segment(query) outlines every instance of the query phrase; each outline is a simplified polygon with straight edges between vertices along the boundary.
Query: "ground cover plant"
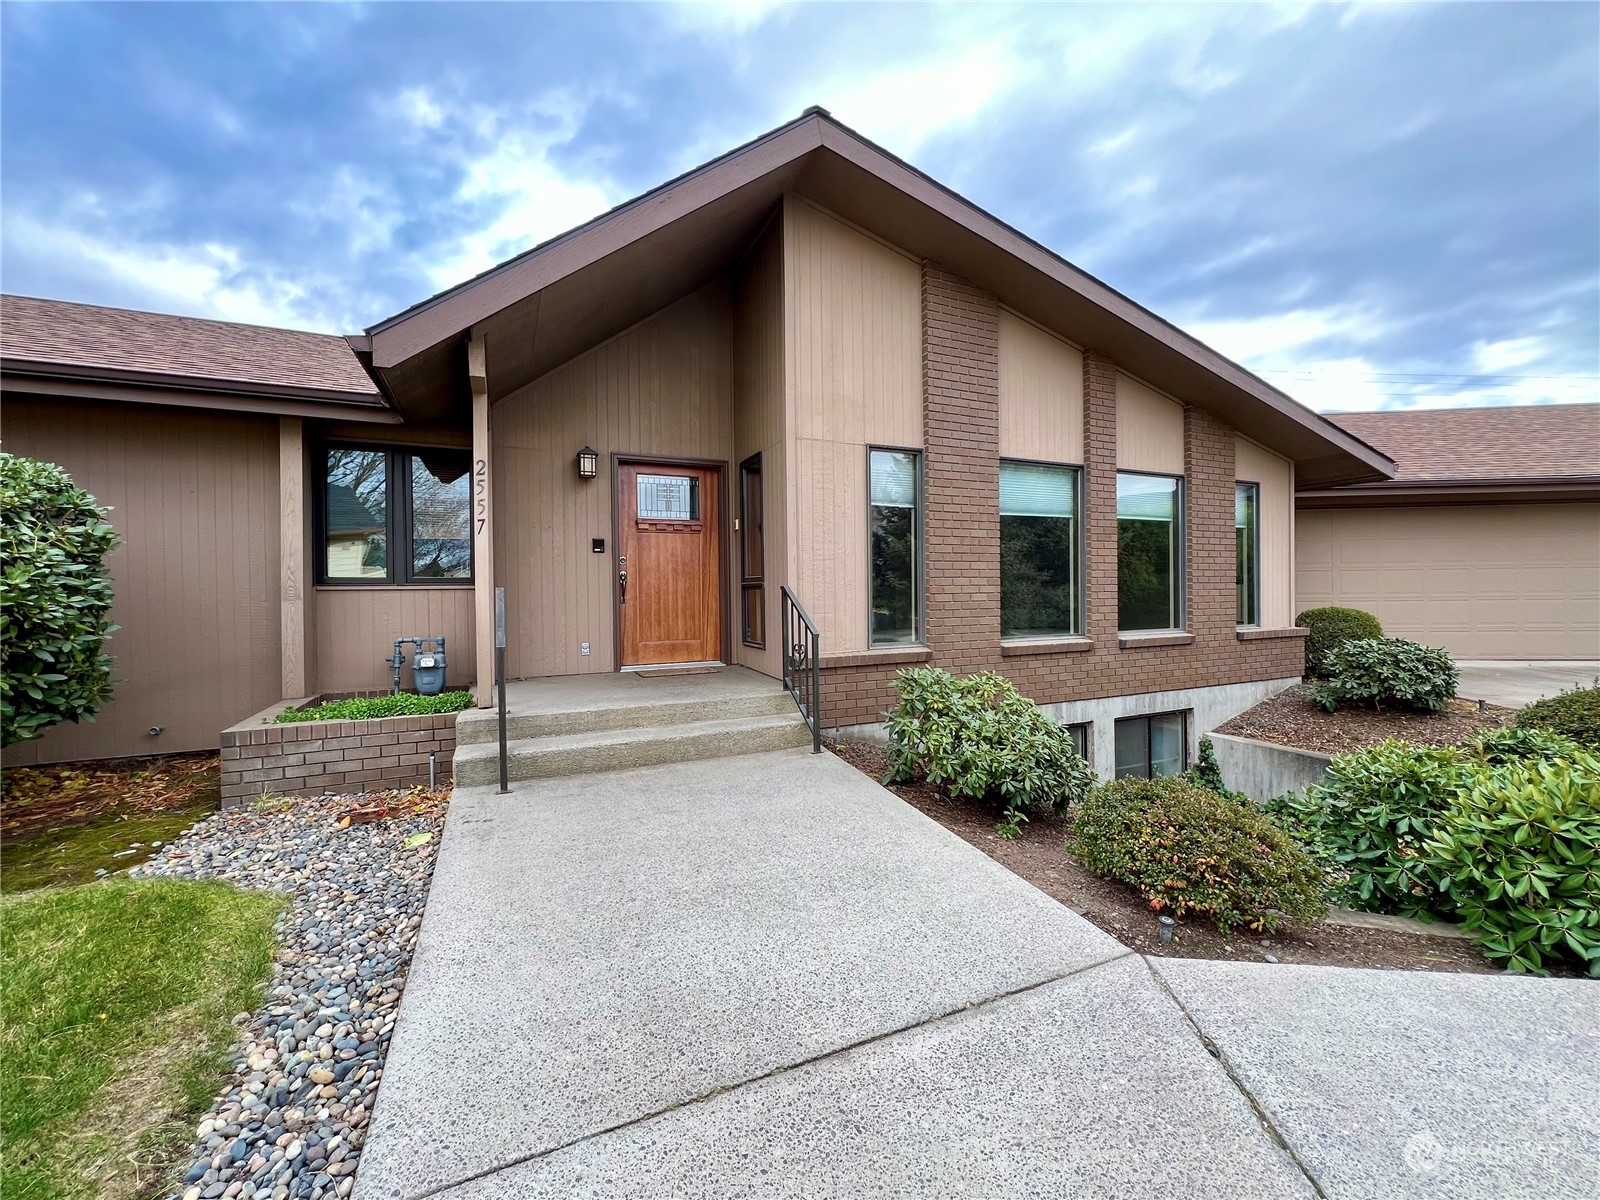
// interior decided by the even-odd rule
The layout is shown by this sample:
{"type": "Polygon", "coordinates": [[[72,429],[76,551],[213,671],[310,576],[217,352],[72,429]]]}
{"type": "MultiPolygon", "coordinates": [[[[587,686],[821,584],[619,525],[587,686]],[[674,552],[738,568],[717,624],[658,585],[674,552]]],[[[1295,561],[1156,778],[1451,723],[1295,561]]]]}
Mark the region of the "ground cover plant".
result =
{"type": "Polygon", "coordinates": [[[1305,675],[1314,678],[1323,675],[1327,656],[1347,640],[1384,637],[1380,622],[1372,614],[1352,608],[1329,606],[1303,611],[1295,619],[1295,625],[1309,630],[1305,645],[1305,675]]]}
{"type": "Polygon", "coordinates": [[[1133,885],[1154,910],[1178,917],[1198,914],[1224,932],[1244,928],[1258,932],[1274,930],[1283,915],[1303,921],[1319,921],[1326,911],[1320,868],[1292,836],[1249,804],[1201,787],[1180,776],[1154,779],[1124,778],[1096,787],[1074,813],[1068,848],[1094,873],[1133,885]]]}
{"type": "Polygon", "coordinates": [[[58,466],[0,452],[0,743],[7,746],[36,738],[63,721],[91,720],[112,690],[112,660],[102,647],[115,626],[111,623],[112,583],[103,558],[119,543],[103,509],[58,466]]]}
{"type": "Polygon", "coordinates": [[[142,1166],[165,1144],[192,1138],[191,1119],[209,1102],[235,1031],[229,1019],[261,1002],[273,954],[273,927],[283,899],[217,884],[117,881],[50,889],[0,902],[0,1132],[4,1142],[3,1192],[15,1200],[75,1200],[79,1197],[135,1195],[159,1183],[159,1170],[142,1166]]]}
{"type": "Polygon", "coordinates": [[[284,710],[272,719],[277,723],[291,723],[320,720],[363,720],[403,716],[453,713],[471,707],[474,702],[472,693],[465,691],[452,691],[433,696],[424,696],[411,693],[397,693],[372,697],[359,697],[330,701],[304,708],[284,710]]]}
{"type": "Polygon", "coordinates": [[[896,681],[897,704],[885,719],[890,741],[885,782],[908,782],[919,776],[948,789],[951,795],[997,805],[1003,811],[997,830],[1004,836],[1015,836],[1031,811],[1064,813],[1071,804],[1085,797],[1095,781],[1093,772],[1077,753],[1066,728],[1043,713],[1034,702],[1020,695],[1012,681],[994,671],[958,678],[939,668],[913,668],[901,671],[896,681]]]}
{"type": "Polygon", "coordinates": [[[1600,680],[1595,685],[1585,688],[1575,688],[1538,701],[1522,709],[1515,722],[1520,728],[1542,729],[1563,735],[1592,749],[1600,750],[1600,680]]]}
{"type": "Polygon", "coordinates": [[[1394,707],[1440,713],[1456,693],[1460,672],[1448,652],[1396,637],[1347,640],[1324,657],[1324,678],[1312,686],[1312,698],[1328,712],[1347,705],[1370,707],[1378,711],[1394,707]]]}

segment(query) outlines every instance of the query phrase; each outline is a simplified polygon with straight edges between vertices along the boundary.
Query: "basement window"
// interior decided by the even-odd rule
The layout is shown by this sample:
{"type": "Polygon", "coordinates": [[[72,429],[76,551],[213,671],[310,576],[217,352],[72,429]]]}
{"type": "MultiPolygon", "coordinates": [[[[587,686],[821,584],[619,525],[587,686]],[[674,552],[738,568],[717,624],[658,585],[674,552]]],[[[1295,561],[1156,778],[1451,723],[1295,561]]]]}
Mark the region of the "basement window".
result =
{"type": "Polygon", "coordinates": [[[1153,778],[1181,774],[1187,767],[1186,713],[1179,712],[1119,719],[1114,722],[1115,777],[1153,778]]]}
{"type": "Polygon", "coordinates": [[[470,584],[473,576],[470,511],[470,458],[466,451],[328,445],[319,454],[318,556],[319,582],[338,585],[470,584]]]}

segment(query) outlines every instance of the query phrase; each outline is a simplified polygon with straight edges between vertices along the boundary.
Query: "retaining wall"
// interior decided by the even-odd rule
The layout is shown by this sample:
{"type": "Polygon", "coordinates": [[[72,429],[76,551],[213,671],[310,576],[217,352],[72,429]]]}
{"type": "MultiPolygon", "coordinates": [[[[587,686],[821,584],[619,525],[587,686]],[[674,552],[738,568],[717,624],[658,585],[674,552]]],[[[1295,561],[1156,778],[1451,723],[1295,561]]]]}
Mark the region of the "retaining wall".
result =
{"type": "Polygon", "coordinates": [[[1245,793],[1258,802],[1274,799],[1291,791],[1299,791],[1324,781],[1332,756],[1285,746],[1213,732],[1208,735],[1212,742],[1224,784],[1229,789],[1245,793]]]}
{"type": "Polygon", "coordinates": [[[221,799],[223,807],[240,807],[265,793],[284,796],[317,795],[327,791],[353,793],[408,787],[429,782],[429,752],[437,753],[437,772],[440,785],[449,783],[455,743],[455,712],[357,721],[332,720],[276,724],[271,721],[278,713],[309,701],[282,702],[221,732],[221,799]]]}

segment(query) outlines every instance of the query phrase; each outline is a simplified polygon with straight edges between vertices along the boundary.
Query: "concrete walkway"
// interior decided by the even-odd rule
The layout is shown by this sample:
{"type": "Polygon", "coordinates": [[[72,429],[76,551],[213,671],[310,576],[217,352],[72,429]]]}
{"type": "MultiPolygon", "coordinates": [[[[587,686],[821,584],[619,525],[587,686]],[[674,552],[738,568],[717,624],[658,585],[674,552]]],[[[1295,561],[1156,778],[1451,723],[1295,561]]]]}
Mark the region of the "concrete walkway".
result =
{"type": "Polygon", "coordinates": [[[1461,697],[1509,707],[1521,708],[1539,699],[1578,687],[1590,687],[1600,675],[1600,661],[1546,661],[1464,660],[1457,663],[1461,675],[1458,693],[1461,697]]]}
{"type": "Polygon", "coordinates": [[[1596,1102],[1597,991],[1582,983],[1144,960],[832,756],[789,751],[521,784],[507,797],[479,787],[457,790],[354,1200],[568,1196],[1299,1196],[1588,1196],[1600,1159],[1588,1118],[1596,1102]],[[1551,1170],[1528,1166],[1521,1138],[1532,1139],[1551,1170]]]}

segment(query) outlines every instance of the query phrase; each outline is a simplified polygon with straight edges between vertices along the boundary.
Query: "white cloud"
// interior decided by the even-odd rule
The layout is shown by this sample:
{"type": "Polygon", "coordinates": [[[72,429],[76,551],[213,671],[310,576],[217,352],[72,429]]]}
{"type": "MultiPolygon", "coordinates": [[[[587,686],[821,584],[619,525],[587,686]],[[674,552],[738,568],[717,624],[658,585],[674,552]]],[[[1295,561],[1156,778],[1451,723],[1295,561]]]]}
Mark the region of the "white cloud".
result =
{"type": "Polygon", "coordinates": [[[680,0],[667,8],[670,20],[681,27],[710,34],[744,34],[763,24],[771,15],[793,7],[782,0],[680,0]]]}
{"type": "Polygon", "coordinates": [[[1306,348],[1333,341],[1363,343],[1392,331],[1392,324],[1371,308],[1350,305],[1294,310],[1255,317],[1217,320],[1197,319],[1180,323],[1189,333],[1231,358],[1257,370],[1294,368],[1300,365],[1306,348]]]}

